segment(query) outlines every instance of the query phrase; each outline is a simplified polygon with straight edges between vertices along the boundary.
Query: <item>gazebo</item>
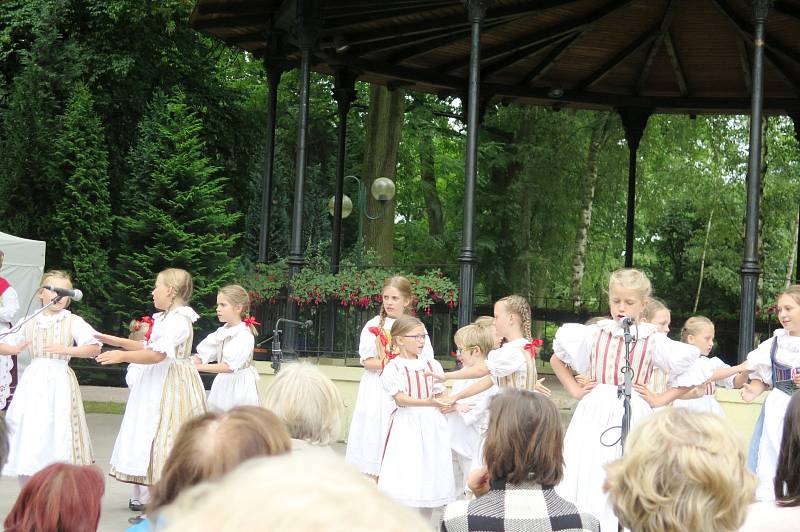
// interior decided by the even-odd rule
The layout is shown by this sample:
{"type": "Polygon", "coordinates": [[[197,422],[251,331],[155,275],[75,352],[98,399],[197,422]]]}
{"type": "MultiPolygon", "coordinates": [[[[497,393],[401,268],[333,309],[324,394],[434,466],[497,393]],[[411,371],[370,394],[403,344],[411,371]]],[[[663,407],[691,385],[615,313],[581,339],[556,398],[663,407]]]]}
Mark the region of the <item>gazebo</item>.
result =
{"type": "Polygon", "coordinates": [[[630,151],[625,264],[633,265],[637,149],[649,117],[654,113],[751,114],[751,124],[744,253],[741,270],[742,290],[739,343],[740,360],[753,345],[756,291],[760,268],[756,257],[761,159],[761,121],[764,112],[792,116],[798,136],[800,120],[800,0],[394,0],[198,0],[190,20],[193,27],[263,59],[269,77],[269,115],[260,258],[265,257],[271,203],[272,159],[277,88],[283,70],[300,68],[300,106],[292,234],[289,255],[290,275],[303,266],[301,240],[308,106],[308,83],[311,68],[336,75],[334,96],[339,104],[340,130],[334,225],[334,264],[338,264],[346,120],[357,79],[397,88],[460,96],[466,102],[468,131],[465,176],[463,241],[461,255],[459,325],[471,321],[474,271],[474,205],[477,168],[477,142],[482,108],[491,100],[516,101],[545,106],[616,110],[621,117],[630,151]]]}

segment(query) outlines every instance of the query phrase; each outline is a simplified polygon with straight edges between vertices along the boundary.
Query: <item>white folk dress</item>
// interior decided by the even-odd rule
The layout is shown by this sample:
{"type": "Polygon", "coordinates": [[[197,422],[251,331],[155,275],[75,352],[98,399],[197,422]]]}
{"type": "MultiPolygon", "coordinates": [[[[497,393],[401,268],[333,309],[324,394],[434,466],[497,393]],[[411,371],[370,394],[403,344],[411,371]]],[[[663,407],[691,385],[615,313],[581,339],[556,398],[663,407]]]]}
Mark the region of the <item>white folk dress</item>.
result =
{"type": "MultiPolygon", "coordinates": [[[[625,347],[622,328],[613,320],[604,320],[594,325],[566,324],[557,330],[554,341],[554,355],[577,371],[598,382],[597,386],[579,401],[567,430],[564,443],[564,478],[556,488],[559,495],[576,505],[580,511],[590,513],[600,520],[602,530],[617,530],[618,521],[602,489],[606,476],[603,466],[621,456],[620,431],[624,408],[622,399],[618,397],[618,387],[625,380],[621,371],[625,361],[625,347]]],[[[633,384],[647,385],[654,367],[659,367],[670,376],[670,385],[678,387],[696,386],[705,382],[710,375],[696,364],[701,353],[696,347],[671,340],[663,333],[658,333],[652,324],[641,324],[632,328],[634,342],[631,347],[631,365],[633,369],[633,384]]],[[[652,412],[651,407],[634,390],[631,399],[631,428],[652,412]]]]}
{"type": "MultiPolygon", "coordinates": [[[[472,408],[467,412],[452,411],[446,415],[450,434],[450,441],[454,470],[455,493],[457,498],[461,497],[465,491],[468,474],[472,468],[473,458],[478,454],[488,426],[488,407],[490,399],[499,392],[499,388],[494,384],[491,388],[473,396],[463,399],[458,403],[472,404],[472,408]]],[[[454,395],[482,379],[453,380],[451,393],[454,395]]]]}
{"type": "Polygon", "coordinates": [[[52,463],[63,462],[79,465],[93,464],[94,459],[80,391],[74,372],[68,365],[69,355],[58,353],[44,353],[44,345],[57,344],[66,346],[94,344],[99,346],[100,342],[93,337],[97,332],[81,318],[64,309],[52,314],[41,314],[24,325],[19,332],[2,338],[4,343],[14,345],[27,340],[31,362],[21,377],[13,401],[6,414],[10,440],[8,461],[1,471],[5,475],[32,475],[52,463]]]}
{"type": "MultiPolygon", "coordinates": [[[[758,448],[758,460],[756,472],[758,479],[756,498],[761,501],[774,501],[774,479],[782,438],[784,419],[791,396],[780,389],[774,387],[768,394],[764,403],[764,424],[758,448]]],[[[759,379],[769,386],[773,386],[773,379],[770,349],[773,341],[777,341],[777,349],[775,353],[775,364],[800,370],[800,336],[789,336],[784,329],[776,329],[772,338],[763,342],[747,356],[747,367],[751,373],[750,377],[759,379]]]]}
{"type": "MultiPolygon", "coordinates": [[[[704,395],[700,397],[689,399],[678,399],[673,402],[673,406],[686,408],[696,411],[713,413],[724,417],[725,415],[721,406],[715,397],[716,386],[728,388],[733,388],[734,375],[725,379],[710,382],[705,385],[706,390],[704,395]]],[[[713,373],[713,370],[732,367],[719,358],[702,356],[698,361],[705,370],[713,373]]]]}
{"type": "MultiPolygon", "coordinates": [[[[10,356],[0,356],[0,410],[5,410],[10,402],[13,392],[13,388],[16,384],[20,376],[17,371],[17,355],[10,356]]],[[[9,330],[19,309],[18,295],[13,287],[6,285],[6,289],[0,294],[0,333],[9,330]]]]}
{"type": "MultiPolygon", "coordinates": [[[[348,433],[345,459],[365,474],[377,476],[380,470],[382,456],[389,417],[396,406],[392,397],[386,393],[380,379],[381,371],[365,368],[360,381],[355,405],[348,433]]],[[[362,366],[367,359],[379,357],[376,343],[377,337],[370,329],[377,330],[381,316],[376,316],[367,322],[361,332],[359,347],[360,362],[362,366]]],[[[434,359],[433,347],[427,338],[422,353],[423,358],[434,359]]],[[[388,334],[395,320],[387,316],[383,328],[388,334]]]]}
{"type": "Polygon", "coordinates": [[[227,324],[206,337],[197,347],[197,353],[204,365],[214,362],[227,364],[232,371],[231,373],[219,373],[215,376],[208,399],[209,410],[224,412],[238,406],[250,405],[258,407],[261,403],[258,392],[257,383],[260,378],[258,373],[252,364],[252,360],[255,343],[254,337],[248,325],[243,322],[231,327],[227,324]]]}
{"type": "Polygon", "coordinates": [[[110,475],[122,481],[151,486],[160,478],[164,464],[180,427],[186,421],[206,411],[205,393],[200,377],[191,360],[191,348],[193,336],[192,324],[198,317],[195,311],[186,305],[163,313],[155,313],[153,329],[145,348],[167,355],[163,360],[155,364],[140,364],[141,371],[131,389],[121,427],[112,453],[110,475]]]}
{"type": "MultiPolygon", "coordinates": [[[[391,417],[378,482],[379,489],[401,504],[416,508],[433,508],[442,506],[454,500],[454,484],[448,425],[444,415],[435,406],[397,406],[391,417]]],[[[409,359],[398,357],[387,363],[381,376],[381,381],[386,392],[393,397],[400,392],[413,398],[426,399],[444,391],[444,385],[425,375],[426,372],[443,373],[442,367],[436,360],[420,359],[409,359]]]]}

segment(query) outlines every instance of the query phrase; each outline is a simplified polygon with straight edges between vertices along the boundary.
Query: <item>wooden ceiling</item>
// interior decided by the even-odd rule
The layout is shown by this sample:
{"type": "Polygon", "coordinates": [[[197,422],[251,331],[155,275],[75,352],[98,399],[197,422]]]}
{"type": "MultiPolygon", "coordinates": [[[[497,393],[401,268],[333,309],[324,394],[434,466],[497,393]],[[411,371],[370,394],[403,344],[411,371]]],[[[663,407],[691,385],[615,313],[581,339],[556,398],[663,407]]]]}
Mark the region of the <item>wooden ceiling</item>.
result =
{"type": "MultiPolygon", "coordinates": [[[[720,113],[749,112],[752,47],[752,11],[747,0],[495,0],[487,10],[482,35],[481,96],[539,104],[600,109],[627,106],[652,108],[657,112],[720,113]]],[[[464,95],[467,86],[470,45],[470,23],[462,0],[318,0],[318,13],[313,21],[319,29],[313,69],[330,73],[336,65],[347,65],[360,72],[359,79],[390,86],[441,94],[464,95]]],[[[192,27],[269,61],[295,65],[299,56],[296,25],[298,0],[197,0],[191,19],[192,27]]],[[[800,105],[800,0],[776,1],[768,17],[765,53],[765,111],[772,113],[796,112],[800,105]]]]}

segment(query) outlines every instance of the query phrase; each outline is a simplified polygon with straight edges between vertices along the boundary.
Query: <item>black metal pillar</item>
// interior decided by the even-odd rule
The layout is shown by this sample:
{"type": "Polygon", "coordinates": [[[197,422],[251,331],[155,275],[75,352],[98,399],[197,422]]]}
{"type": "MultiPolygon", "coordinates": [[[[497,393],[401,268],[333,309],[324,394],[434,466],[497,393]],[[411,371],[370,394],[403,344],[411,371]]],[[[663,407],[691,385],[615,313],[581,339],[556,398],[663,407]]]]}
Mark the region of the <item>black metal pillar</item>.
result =
{"type": "MultiPolygon", "coordinates": [[[[304,263],[304,257],[302,245],[303,206],[305,182],[307,167],[307,143],[309,104],[310,71],[312,56],[312,50],[318,34],[318,28],[315,17],[316,13],[316,2],[312,0],[299,1],[297,7],[297,37],[301,55],[299,77],[299,106],[297,147],[295,167],[295,181],[290,248],[287,260],[289,268],[289,280],[300,271],[304,263]]],[[[298,307],[291,297],[287,303],[287,319],[296,321],[298,313],[298,307]]],[[[287,344],[290,349],[294,346],[290,343],[291,337],[287,337],[287,344]]]]}
{"type": "MultiPolygon", "coordinates": [[[[343,190],[344,183],[346,151],[347,119],[351,105],[356,99],[355,81],[358,74],[345,67],[336,67],[335,72],[335,82],[333,94],[337,103],[339,123],[338,138],[336,177],[332,226],[331,273],[335,274],[339,272],[340,264],[343,190]]],[[[337,301],[332,300],[328,302],[328,318],[326,336],[329,351],[334,351],[336,325],[337,301]]]]}
{"type": "Polygon", "coordinates": [[[750,131],[750,139],[748,168],[744,250],[741,270],[742,291],[739,330],[739,340],[738,361],[743,361],[754,346],[755,330],[755,311],[758,279],[760,274],[760,267],[757,254],[758,228],[762,158],[762,121],[764,78],[764,49],[766,20],[773,0],[754,0],[750,2],[753,10],[754,26],[750,131]]]}
{"type": "Polygon", "coordinates": [[[262,189],[262,201],[258,256],[258,262],[263,263],[267,262],[269,258],[268,244],[271,224],[272,188],[274,169],[274,151],[276,120],[278,88],[283,72],[283,67],[269,64],[268,60],[264,60],[267,71],[268,88],[267,109],[267,132],[264,157],[264,169],[262,189]]]}
{"type": "Polygon", "coordinates": [[[467,141],[464,192],[464,217],[461,253],[459,257],[460,267],[459,296],[460,296],[458,318],[459,327],[463,327],[472,321],[473,310],[474,270],[476,259],[474,244],[475,194],[477,179],[477,156],[480,110],[480,42],[481,28],[490,0],[464,0],[466,5],[471,26],[471,43],[467,105],[467,141]]]}
{"type": "MultiPolygon", "coordinates": [[[[800,144],[800,109],[788,111],[788,114],[793,122],[795,138],[800,144]]],[[[798,239],[796,254],[795,274],[793,278],[795,284],[800,284],[800,239],[798,239]]],[[[800,205],[798,208],[798,224],[800,224],[800,205]]]]}
{"type": "Polygon", "coordinates": [[[634,230],[635,222],[637,155],[640,142],[646,127],[647,122],[652,113],[652,109],[635,107],[625,107],[617,109],[622,121],[629,150],[629,166],[626,222],[625,267],[633,267],[634,230]]]}

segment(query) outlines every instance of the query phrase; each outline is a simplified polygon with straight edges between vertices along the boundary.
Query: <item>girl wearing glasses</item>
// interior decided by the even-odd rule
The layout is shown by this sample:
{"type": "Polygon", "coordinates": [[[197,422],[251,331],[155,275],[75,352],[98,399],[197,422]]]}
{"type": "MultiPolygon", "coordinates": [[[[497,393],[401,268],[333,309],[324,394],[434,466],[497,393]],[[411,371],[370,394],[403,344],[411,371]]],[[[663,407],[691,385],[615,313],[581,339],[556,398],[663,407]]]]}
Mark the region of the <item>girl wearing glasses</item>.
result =
{"type": "Polygon", "coordinates": [[[435,383],[430,373],[444,371],[437,360],[423,356],[423,352],[427,339],[426,329],[420,320],[414,317],[402,316],[395,321],[391,330],[391,344],[397,351],[397,356],[388,362],[381,375],[381,381],[385,390],[394,400],[397,406],[391,416],[383,456],[378,483],[379,488],[401,504],[418,509],[424,517],[430,518],[433,510],[454,500],[453,488],[454,484],[448,425],[435,397],[444,393],[444,384],[435,383]]]}
{"type": "MultiPolygon", "coordinates": [[[[380,470],[390,415],[396,406],[392,398],[384,391],[380,378],[383,367],[396,355],[392,352],[390,331],[396,319],[407,313],[413,301],[411,284],[407,278],[400,276],[393,276],[385,280],[382,288],[380,313],[366,323],[361,333],[359,349],[360,361],[364,370],[358,389],[357,397],[347,439],[346,460],[368,476],[377,479],[380,470]]],[[[426,339],[422,352],[422,358],[433,358],[433,351],[430,341],[426,339]]]]}

